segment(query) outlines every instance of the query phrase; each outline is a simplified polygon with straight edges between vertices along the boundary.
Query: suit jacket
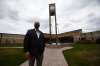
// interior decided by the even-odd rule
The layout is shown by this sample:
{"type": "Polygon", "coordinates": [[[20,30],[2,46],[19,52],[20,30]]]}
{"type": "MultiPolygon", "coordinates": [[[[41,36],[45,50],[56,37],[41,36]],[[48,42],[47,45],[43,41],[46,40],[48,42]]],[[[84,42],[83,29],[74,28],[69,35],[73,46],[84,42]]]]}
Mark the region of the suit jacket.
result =
{"type": "Polygon", "coordinates": [[[31,53],[31,55],[35,55],[40,54],[44,52],[45,44],[44,34],[40,31],[39,30],[40,34],[39,39],[37,36],[35,29],[30,29],[32,30],[28,30],[26,36],[25,34],[24,43],[24,51],[27,52],[27,51],[31,53]]]}

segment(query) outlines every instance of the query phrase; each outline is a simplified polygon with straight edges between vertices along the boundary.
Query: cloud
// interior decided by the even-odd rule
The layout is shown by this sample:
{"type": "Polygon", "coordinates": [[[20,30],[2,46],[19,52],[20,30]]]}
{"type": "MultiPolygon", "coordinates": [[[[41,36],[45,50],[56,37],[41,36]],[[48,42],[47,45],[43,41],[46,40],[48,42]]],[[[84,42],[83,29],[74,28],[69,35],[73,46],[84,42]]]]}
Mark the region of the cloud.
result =
{"type": "MultiPolygon", "coordinates": [[[[66,2],[65,0],[61,1],[64,2],[58,6],[60,6],[58,10],[62,11],[63,12],[58,13],[59,17],[58,15],[58,22],[63,25],[59,27],[61,28],[60,31],[63,27],[63,30],[60,32],[65,32],[71,30],[79,29],[83,29],[83,31],[92,31],[97,29],[93,29],[97,26],[95,21],[97,20],[95,19],[94,19],[95,17],[98,18],[100,17],[100,12],[99,14],[100,8],[100,3],[99,5],[100,1],[98,3],[98,0],[76,0],[78,1],[74,0],[75,1],[71,0],[66,2]],[[91,15],[89,14],[93,13],[95,15],[94,18],[93,18],[90,16],[87,15],[91,15]],[[88,20],[93,19],[94,20],[94,22],[93,24],[88,20]],[[61,10],[60,9],[61,7],[61,10]]],[[[100,24],[98,24],[98,28],[99,26],[100,24]]]]}
{"type": "MultiPolygon", "coordinates": [[[[11,33],[25,34],[28,29],[34,28],[33,24],[34,24],[35,21],[39,21],[41,25],[40,30],[42,30],[44,32],[48,33],[49,31],[49,12],[48,8],[49,10],[48,3],[49,5],[49,0],[43,0],[45,1],[39,0],[0,0],[0,32],[11,33]]],[[[83,29],[83,31],[93,31],[98,30],[100,29],[99,25],[100,27],[100,0],[52,0],[52,2],[55,1],[56,5],[57,20],[58,28],[58,33],[60,33],[74,30],[79,29],[83,29]]],[[[52,29],[53,33],[55,33],[55,29],[54,26],[55,28],[54,18],[52,18],[52,29]]]]}

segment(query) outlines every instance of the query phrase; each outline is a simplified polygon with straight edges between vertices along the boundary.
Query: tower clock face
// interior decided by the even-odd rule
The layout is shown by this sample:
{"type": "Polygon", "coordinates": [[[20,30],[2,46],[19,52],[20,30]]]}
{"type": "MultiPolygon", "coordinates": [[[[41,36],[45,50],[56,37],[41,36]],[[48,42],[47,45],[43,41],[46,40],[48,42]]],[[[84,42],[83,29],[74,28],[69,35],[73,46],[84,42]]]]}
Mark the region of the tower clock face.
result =
{"type": "Polygon", "coordinates": [[[51,4],[49,8],[50,10],[50,15],[53,16],[55,15],[55,4],[51,4]]]}
{"type": "Polygon", "coordinates": [[[50,5],[50,10],[53,11],[55,10],[55,8],[53,4],[51,7],[50,5]]]}

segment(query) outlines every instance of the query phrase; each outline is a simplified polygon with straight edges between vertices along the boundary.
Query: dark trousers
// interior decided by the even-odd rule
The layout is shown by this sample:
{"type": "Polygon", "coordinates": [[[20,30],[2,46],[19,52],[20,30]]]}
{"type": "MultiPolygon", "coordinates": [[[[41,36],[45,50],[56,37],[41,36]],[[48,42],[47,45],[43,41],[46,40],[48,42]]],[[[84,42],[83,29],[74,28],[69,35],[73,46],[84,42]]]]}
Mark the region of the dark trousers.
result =
{"type": "Polygon", "coordinates": [[[36,65],[38,66],[42,66],[43,56],[43,54],[39,54],[35,56],[32,56],[29,60],[29,66],[34,66],[35,61],[36,59],[36,65]]]}

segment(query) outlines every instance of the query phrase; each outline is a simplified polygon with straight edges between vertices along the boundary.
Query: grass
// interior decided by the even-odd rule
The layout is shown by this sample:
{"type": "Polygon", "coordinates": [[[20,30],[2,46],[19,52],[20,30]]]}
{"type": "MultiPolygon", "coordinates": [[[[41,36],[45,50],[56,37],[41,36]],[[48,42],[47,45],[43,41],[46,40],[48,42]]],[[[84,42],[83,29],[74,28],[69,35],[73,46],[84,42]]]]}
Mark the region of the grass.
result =
{"type": "Polygon", "coordinates": [[[5,48],[0,48],[0,66],[17,66],[21,64],[21,63],[25,61],[25,59],[23,49],[19,48],[8,48],[10,49],[7,48],[3,49],[5,48]]]}
{"type": "Polygon", "coordinates": [[[21,43],[18,43],[14,44],[0,44],[0,47],[23,47],[23,44],[21,43]]]}
{"type": "Polygon", "coordinates": [[[70,66],[100,66],[100,44],[74,44],[73,46],[74,48],[70,50],[66,50],[62,53],[64,53],[64,56],[67,61],[69,65],[70,66]]]}

